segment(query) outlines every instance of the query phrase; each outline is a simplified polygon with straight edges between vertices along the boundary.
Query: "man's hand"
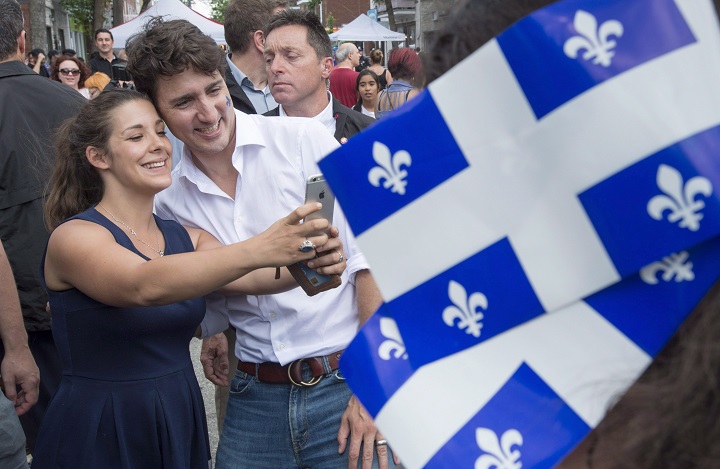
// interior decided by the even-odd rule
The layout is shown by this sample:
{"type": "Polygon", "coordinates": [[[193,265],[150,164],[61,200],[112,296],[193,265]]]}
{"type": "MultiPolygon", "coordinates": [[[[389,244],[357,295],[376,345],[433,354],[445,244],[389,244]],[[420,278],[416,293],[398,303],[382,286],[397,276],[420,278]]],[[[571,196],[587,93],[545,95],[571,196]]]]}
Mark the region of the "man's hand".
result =
{"type": "Polygon", "coordinates": [[[228,377],[229,373],[228,352],[228,344],[226,336],[222,332],[210,337],[203,339],[201,350],[200,359],[203,369],[206,378],[216,385],[228,387],[229,383],[228,377]]]}
{"type": "Polygon", "coordinates": [[[347,265],[343,250],[343,246],[342,242],[339,238],[339,232],[336,227],[332,227],[330,231],[330,236],[326,244],[315,249],[320,256],[308,262],[309,267],[324,275],[342,275],[347,265]]]}
{"type": "MultiPolygon", "coordinates": [[[[373,420],[356,398],[352,396],[342,417],[338,437],[339,446],[338,451],[342,454],[348,446],[347,442],[350,437],[348,457],[348,468],[357,469],[361,445],[362,443],[362,469],[371,469],[373,460],[373,451],[377,450],[379,469],[388,469],[388,445],[375,446],[376,441],[385,440],[375,426],[373,420]]],[[[399,458],[394,455],[393,460],[396,465],[400,463],[399,458]]]]}
{"type": "Polygon", "coordinates": [[[21,415],[27,412],[38,400],[40,376],[38,368],[28,347],[25,346],[19,349],[11,351],[6,350],[4,358],[0,366],[0,373],[2,377],[6,397],[14,403],[15,408],[17,415],[21,415]],[[20,391],[16,393],[16,386],[20,386],[20,391]]]}

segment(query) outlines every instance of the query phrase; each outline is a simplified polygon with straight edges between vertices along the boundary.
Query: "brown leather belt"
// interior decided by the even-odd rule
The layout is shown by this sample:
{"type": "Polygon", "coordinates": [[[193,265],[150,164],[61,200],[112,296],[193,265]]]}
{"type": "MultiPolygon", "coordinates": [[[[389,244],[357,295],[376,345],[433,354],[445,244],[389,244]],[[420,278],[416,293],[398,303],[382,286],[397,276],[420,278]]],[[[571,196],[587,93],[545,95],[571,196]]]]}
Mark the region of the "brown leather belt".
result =
{"type": "Polygon", "coordinates": [[[319,382],[328,372],[324,364],[326,360],[330,370],[336,370],[339,366],[339,360],[344,350],[343,350],[323,356],[298,359],[286,365],[282,366],[278,363],[270,362],[265,362],[260,364],[238,361],[237,369],[242,372],[255,376],[261,382],[277,384],[291,384],[304,387],[313,386],[319,382]],[[307,364],[311,372],[312,376],[308,382],[304,381],[302,376],[303,364],[307,364]]]}

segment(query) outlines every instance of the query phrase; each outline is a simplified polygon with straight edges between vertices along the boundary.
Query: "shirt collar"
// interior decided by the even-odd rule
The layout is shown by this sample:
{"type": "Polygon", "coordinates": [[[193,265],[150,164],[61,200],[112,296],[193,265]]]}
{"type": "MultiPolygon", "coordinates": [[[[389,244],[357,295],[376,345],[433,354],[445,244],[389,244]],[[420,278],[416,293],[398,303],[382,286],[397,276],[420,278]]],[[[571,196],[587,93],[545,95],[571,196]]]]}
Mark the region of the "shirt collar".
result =
{"type": "MultiPolygon", "coordinates": [[[[246,78],[249,83],[252,83],[250,79],[232,62],[230,54],[226,56],[226,61],[231,72],[236,81],[239,85],[243,85],[243,82],[246,78]]],[[[253,86],[254,88],[254,83],[253,86]]]]}
{"type": "MultiPolygon", "coordinates": [[[[243,154],[242,147],[252,145],[267,146],[266,141],[256,122],[249,116],[242,112],[235,109],[235,150],[233,153],[233,166],[241,173],[242,165],[239,157],[243,154]]],[[[183,177],[199,186],[202,181],[209,181],[209,178],[196,167],[193,160],[188,147],[183,142],[182,155],[181,159],[174,170],[178,177],[183,177]]]]}
{"type": "MultiPolygon", "coordinates": [[[[327,90],[328,102],[327,106],[316,116],[312,116],[312,118],[320,122],[334,134],[335,132],[336,119],[333,113],[333,98],[331,92],[327,90]]],[[[287,116],[287,115],[282,105],[279,105],[279,115],[282,116],[287,116]]]]}

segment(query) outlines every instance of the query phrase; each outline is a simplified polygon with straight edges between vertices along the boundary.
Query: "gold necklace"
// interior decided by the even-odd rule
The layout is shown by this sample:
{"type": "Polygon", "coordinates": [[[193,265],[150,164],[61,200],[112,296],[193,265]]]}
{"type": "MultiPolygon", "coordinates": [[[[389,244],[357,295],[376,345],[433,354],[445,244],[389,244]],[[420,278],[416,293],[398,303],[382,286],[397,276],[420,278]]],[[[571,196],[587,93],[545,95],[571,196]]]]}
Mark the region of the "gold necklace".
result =
{"type": "Polygon", "coordinates": [[[157,225],[155,225],[155,234],[157,249],[153,247],[143,240],[138,236],[135,230],[125,223],[114,216],[113,213],[99,203],[97,204],[111,216],[114,221],[126,227],[135,238],[140,242],[155,252],[161,257],[165,256],[164,255],[164,250],[160,250],[160,244],[158,234],[158,230],[157,225]]]}

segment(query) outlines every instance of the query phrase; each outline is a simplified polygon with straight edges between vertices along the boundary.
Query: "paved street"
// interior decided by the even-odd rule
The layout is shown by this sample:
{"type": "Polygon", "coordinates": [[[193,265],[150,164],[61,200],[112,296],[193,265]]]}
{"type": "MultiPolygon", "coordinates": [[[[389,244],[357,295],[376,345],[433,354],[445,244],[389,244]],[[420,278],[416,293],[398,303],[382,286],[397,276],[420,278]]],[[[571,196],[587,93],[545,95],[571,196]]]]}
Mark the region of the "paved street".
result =
{"type": "Polygon", "coordinates": [[[201,340],[193,339],[190,344],[190,350],[196,375],[202,392],[206,410],[210,444],[212,452],[213,464],[215,460],[215,453],[218,442],[217,421],[216,417],[214,397],[214,385],[204,377],[199,358],[200,354],[201,340]]]}

